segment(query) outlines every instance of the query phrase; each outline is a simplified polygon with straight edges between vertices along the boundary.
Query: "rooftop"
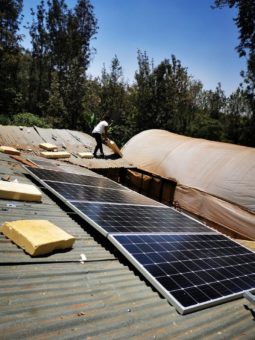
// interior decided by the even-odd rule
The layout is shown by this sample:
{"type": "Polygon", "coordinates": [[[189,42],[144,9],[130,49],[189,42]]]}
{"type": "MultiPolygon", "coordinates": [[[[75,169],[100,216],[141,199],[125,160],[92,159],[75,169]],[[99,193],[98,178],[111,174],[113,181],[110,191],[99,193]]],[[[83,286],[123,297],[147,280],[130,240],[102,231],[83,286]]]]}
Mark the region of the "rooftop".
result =
{"type": "MultiPolygon", "coordinates": [[[[247,339],[253,339],[255,326],[253,307],[246,299],[240,299],[187,315],[181,315],[164,299],[154,289],[135,269],[108,241],[55,198],[46,189],[40,188],[43,192],[43,203],[37,203],[0,200],[0,224],[6,221],[21,219],[48,219],[76,237],[76,241],[72,250],[35,258],[31,257],[0,234],[1,289],[0,296],[0,330],[2,339],[77,338],[119,339],[124,338],[168,338],[191,339],[195,338],[220,339],[243,337],[247,339]],[[87,260],[82,264],[80,254],[85,254],[87,260]]],[[[0,176],[9,175],[20,182],[31,183],[32,179],[27,175],[19,162],[4,154],[0,154],[0,176]]],[[[51,161],[54,166],[73,172],[100,176],[88,169],[57,161],[51,161]]]]}

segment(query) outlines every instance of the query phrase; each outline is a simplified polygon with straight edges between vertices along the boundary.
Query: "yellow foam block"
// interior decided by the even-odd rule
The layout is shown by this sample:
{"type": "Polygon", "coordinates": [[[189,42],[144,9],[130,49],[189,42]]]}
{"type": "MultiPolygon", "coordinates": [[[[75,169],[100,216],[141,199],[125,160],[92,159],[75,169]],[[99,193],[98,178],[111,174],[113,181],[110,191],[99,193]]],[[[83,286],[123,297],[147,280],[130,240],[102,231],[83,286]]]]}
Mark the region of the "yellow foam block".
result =
{"type": "Polygon", "coordinates": [[[56,145],[48,143],[40,143],[39,146],[40,147],[43,149],[47,150],[48,151],[58,150],[57,149],[58,147],[56,145]]]}
{"type": "Polygon", "coordinates": [[[65,151],[59,151],[55,152],[47,151],[43,151],[39,154],[42,154],[40,155],[46,158],[52,159],[65,158],[69,158],[71,156],[70,153],[69,153],[65,151]]]}
{"type": "Polygon", "coordinates": [[[5,222],[1,228],[1,232],[12,241],[28,253],[33,256],[45,255],[57,249],[67,249],[72,247],[75,240],[74,237],[52,223],[46,220],[18,220],[20,221],[5,222]]]}
{"type": "Polygon", "coordinates": [[[7,154],[16,155],[20,155],[20,151],[19,151],[16,149],[12,147],[6,146],[0,146],[0,152],[6,153],[7,154]]]}
{"type": "Polygon", "coordinates": [[[42,194],[40,190],[35,186],[30,184],[26,184],[13,182],[4,181],[0,180],[0,198],[3,199],[16,200],[31,201],[35,201],[40,202],[42,199],[42,194]]]}
{"type": "Polygon", "coordinates": [[[84,158],[93,158],[93,153],[89,152],[80,152],[79,154],[78,152],[79,157],[84,158]]]}
{"type": "Polygon", "coordinates": [[[120,150],[114,141],[113,141],[109,139],[107,139],[106,142],[107,146],[112,149],[113,152],[117,154],[121,157],[123,156],[120,150]]]}

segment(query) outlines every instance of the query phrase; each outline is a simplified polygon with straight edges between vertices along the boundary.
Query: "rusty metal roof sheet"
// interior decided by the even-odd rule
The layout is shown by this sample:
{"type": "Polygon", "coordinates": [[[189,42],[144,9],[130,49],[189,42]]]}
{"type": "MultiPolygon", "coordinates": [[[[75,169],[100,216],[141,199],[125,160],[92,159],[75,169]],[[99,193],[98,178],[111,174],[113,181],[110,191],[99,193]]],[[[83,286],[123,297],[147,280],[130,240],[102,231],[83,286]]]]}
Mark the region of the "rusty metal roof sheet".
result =
{"type": "Polygon", "coordinates": [[[22,128],[15,126],[6,126],[0,125],[0,145],[8,145],[12,146],[23,145],[31,146],[34,145],[38,145],[43,142],[43,139],[38,134],[33,127],[22,127],[22,128]]]}
{"type": "Polygon", "coordinates": [[[59,149],[67,151],[71,153],[71,157],[60,162],[69,163],[92,169],[132,167],[132,164],[123,158],[116,158],[111,149],[104,145],[103,147],[106,158],[104,159],[81,159],[78,155],[79,152],[93,152],[95,145],[95,141],[93,137],[80,131],[75,131],[64,129],[49,129],[34,127],[28,127],[6,126],[0,125],[0,145],[12,146],[21,150],[23,156],[39,156],[41,150],[38,144],[45,142],[51,143],[57,145],[59,149]]]}
{"type": "Polygon", "coordinates": [[[45,142],[55,144],[59,146],[66,145],[71,145],[80,144],[76,139],[72,137],[72,136],[69,132],[69,130],[61,129],[55,129],[47,128],[49,129],[35,127],[35,128],[37,132],[42,138],[45,142]]]}
{"type": "MultiPolygon", "coordinates": [[[[173,307],[153,289],[107,240],[103,241],[102,237],[85,223],[75,219],[75,215],[64,209],[45,191],[43,195],[43,204],[0,200],[0,222],[11,219],[34,218],[47,218],[75,236],[77,240],[73,250],[37,258],[32,258],[1,235],[0,240],[0,325],[1,339],[68,339],[72,338],[113,339],[175,338],[180,339],[222,339],[237,338],[254,339],[255,325],[250,303],[243,299],[237,300],[187,315],[179,315],[173,307]],[[83,265],[79,258],[80,253],[85,253],[87,260],[83,265]]],[[[0,153],[0,175],[10,174],[20,181],[30,182],[29,177],[25,177],[24,171],[17,162],[0,153]]]]}

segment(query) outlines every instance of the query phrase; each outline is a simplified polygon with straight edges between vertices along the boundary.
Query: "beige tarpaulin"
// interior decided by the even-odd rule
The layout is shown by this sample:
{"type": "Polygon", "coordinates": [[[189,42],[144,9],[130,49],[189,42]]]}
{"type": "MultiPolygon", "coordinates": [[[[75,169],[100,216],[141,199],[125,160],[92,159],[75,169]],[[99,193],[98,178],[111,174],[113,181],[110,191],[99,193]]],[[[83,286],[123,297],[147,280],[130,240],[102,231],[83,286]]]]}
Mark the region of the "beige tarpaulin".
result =
{"type": "Polygon", "coordinates": [[[186,209],[212,221],[239,232],[248,237],[255,238],[255,149],[231,144],[215,142],[187,137],[175,134],[162,130],[147,130],[133,137],[122,149],[124,157],[138,166],[148,171],[153,172],[165,177],[175,178],[178,184],[174,198],[186,209]]]}

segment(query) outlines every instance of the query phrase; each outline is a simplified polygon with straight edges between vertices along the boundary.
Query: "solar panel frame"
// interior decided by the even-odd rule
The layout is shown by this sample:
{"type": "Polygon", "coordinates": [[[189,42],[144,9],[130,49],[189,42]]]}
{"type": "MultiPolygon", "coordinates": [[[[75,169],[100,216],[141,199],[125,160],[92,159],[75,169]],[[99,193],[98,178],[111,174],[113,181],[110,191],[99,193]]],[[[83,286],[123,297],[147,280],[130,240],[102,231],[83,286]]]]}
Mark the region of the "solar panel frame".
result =
{"type": "Polygon", "coordinates": [[[74,201],[81,202],[105,202],[114,203],[119,202],[123,204],[135,204],[149,206],[157,206],[161,205],[161,204],[134,191],[128,190],[120,190],[116,189],[106,188],[91,186],[78,186],[74,184],[55,182],[51,181],[51,182],[44,180],[44,182],[56,192],[57,192],[70,202],[74,201]]]}
{"type": "Polygon", "coordinates": [[[99,226],[109,233],[117,233],[138,232],[142,233],[163,232],[161,233],[180,232],[184,233],[191,232],[199,232],[203,233],[210,232],[216,232],[203,224],[167,206],[158,206],[154,207],[141,205],[117,204],[113,203],[103,203],[87,202],[85,203],[76,201],[72,201],[73,206],[78,209],[85,215],[92,220],[99,226]]]}
{"type": "MultiPolygon", "coordinates": [[[[178,300],[178,299],[171,294],[136,258],[116,239],[119,237],[141,236],[141,234],[133,233],[128,233],[124,234],[111,234],[107,237],[113,244],[138,270],[156,289],[158,291],[175,307],[178,312],[182,314],[186,314],[226,302],[242,297],[244,292],[247,290],[244,290],[216,298],[211,300],[201,301],[200,303],[194,304],[188,307],[183,306],[178,300]]],[[[255,255],[252,251],[245,247],[241,246],[236,242],[216,232],[214,235],[219,235],[245,249],[250,253],[255,255]]],[[[198,289],[194,283],[192,288],[196,289],[200,291],[201,295],[200,299],[203,300],[204,293],[198,289]]],[[[160,236],[165,234],[158,233],[156,234],[143,234],[146,236],[150,236],[155,235],[160,236]]],[[[246,289],[251,292],[255,292],[255,287],[246,289]]],[[[203,234],[192,234],[201,236],[205,234],[203,234]]],[[[181,292],[185,292],[185,290],[178,289],[181,292]]],[[[214,287],[216,282],[210,285],[214,287]]],[[[225,286],[225,282],[223,287],[227,289],[229,288],[225,286]]],[[[176,234],[167,234],[169,235],[176,236],[176,234]]],[[[209,286],[205,284],[200,286],[209,286]]],[[[207,235],[210,237],[212,235],[207,235]]],[[[189,289],[187,287],[186,291],[189,289]]],[[[188,296],[189,299],[189,293],[188,296]]]]}
{"type": "Polygon", "coordinates": [[[58,198],[63,202],[71,209],[75,212],[82,218],[91,225],[102,234],[106,237],[107,235],[103,228],[102,228],[98,225],[92,220],[81,212],[81,211],[74,206],[60,194],[56,191],[51,188],[47,183],[39,178],[33,173],[30,172],[29,169],[26,170],[43,186],[51,192],[58,198]]]}
{"type": "Polygon", "coordinates": [[[52,182],[63,183],[75,185],[86,186],[90,186],[106,188],[120,190],[131,191],[122,185],[110,179],[100,176],[91,176],[87,174],[76,174],[60,170],[37,168],[26,167],[27,170],[38,178],[39,178],[43,181],[52,182]],[[67,180],[64,180],[63,176],[67,178],[67,180]]]}
{"type": "MultiPolygon", "coordinates": [[[[47,184],[47,181],[45,181],[36,176],[35,173],[30,171],[31,168],[29,167],[24,166],[24,167],[37,181],[51,192],[62,201],[71,209],[75,212],[88,223],[98,231],[104,236],[107,237],[110,232],[87,215],[85,214],[79,209],[74,205],[77,203],[94,204],[105,204],[102,202],[93,202],[75,201],[71,201],[67,199],[58,192],[54,190],[51,186],[47,184]]],[[[108,202],[107,205],[111,207],[118,206],[139,207],[144,207],[152,209],[154,208],[161,209],[172,209],[160,203],[158,204],[160,205],[152,206],[137,205],[118,203],[112,203],[108,202]]],[[[189,218],[199,224],[203,227],[207,229],[208,229],[208,233],[215,233],[215,231],[209,227],[205,227],[202,223],[195,220],[195,219],[185,215],[183,215],[187,218],[189,218]]],[[[206,231],[203,232],[206,233],[206,231]]],[[[177,213],[180,214],[182,213],[177,213]]]]}
{"type": "Polygon", "coordinates": [[[27,158],[27,160],[35,165],[40,167],[41,170],[42,168],[46,170],[59,171],[59,167],[52,161],[48,160],[39,160],[31,158],[27,158]]]}
{"type": "MultiPolygon", "coordinates": [[[[113,199],[113,194],[121,196],[126,196],[128,202],[120,202],[123,204],[135,204],[153,206],[164,206],[163,204],[136,192],[129,189],[123,190],[107,188],[92,186],[94,187],[84,185],[82,186],[76,186],[78,185],[63,182],[49,181],[41,178],[35,173],[35,169],[25,166],[23,167],[35,178],[43,185],[47,186],[47,188],[55,194],[58,191],[54,189],[54,186],[59,184],[61,192],[64,186],[68,186],[70,191],[71,189],[73,192],[75,196],[80,192],[81,196],[82,194],[81,190],[83,187],[83,191],[86,191],[86,188],[91,188],[91,191],[97,191],[101,190],[101,192],[98,196],[100,200],[98,201],[90,199],[79,199],[83,197],[68,197],[68,193],[66,194],[58,193],[64,201],[66,200],[70,201],[91,202],[91,201],[100,203],[101,202],[110,202],[117,203],[113,199]],[[109,201],[104,201],[102,195],[105,193],[108,197],[109,201]],[[107,195],[107,190],[112,190],[112,194],[107,195]],[[136,204],[133,200],[137,200],[136,204]],[[131,198],[133,194],[133,199],[131,198]],[[74,186],[74,188],[71,187],[74,186]]],[[[46,170],[52,172],[55,170],[46,170]]],[[[116,184],[114,181],[108,180],[116,184]]],[[[91,176],[91,178],[97,178],[92,176],[91,176]]]]}
{"type": "MultiPolygon", "coordinates": [[[[124,255],[144,276],[159,292],[169,300],[181,314],[184,314],[232,300],[242,296],[245,290],[239,291],[240,285],[248,287],[251,292],[255,291],[255,288],[250,288],[251,283],[255,277],[255,275],[247,277],[248,283],[245,283],[242,279],[237,276],[235,281],[230,288],[228,283],[232,281],[229,281],[222,286],[228,293],[231,290],[235,292],[226,296],[217,297],[217,290],[214,289],[215,285],[220,285],[220,282],[216,281],[210,285],[206,283],[200,286],[207,290],[204,292],[197,287],[194,280],[199,280],[199,276],[188,276],[188,279],[180,273],[179,274],[175,273],[175,278],[174,283],[178,285],[178,281],[182,282],[183,288],[174,291],[175,296],[172,294],[161,284],[163,279],[161,277],[161,283],[149,272],[150,267],[142,264],[116,239],[121,237],[136,235],[140,237],[146,235],[149,237],[153,235],[154,237],[169,236],[176,237],[179,235],[186,235],[190,237],[203,237],[207,236],[211,239],[211,236],[220,235],[225,239],[228,239],[228,238],[214,231],[211,231],[207,233],[154,233],[113,233],[109,233],[74,206],[73,202],[84,202],[82,201],[73,201],[68,200],[62,195],[51,187],[47,182],[37,177],[27,169],[28,172],[34,177],[44,186],[52,192],[74,211],[112,242],[124,255]],[[210,295],[214,294],[215,297],[209,301],[205,299],[210,295]],[[190,299],[194,302],[195,300],[194,295],[197,299],[196,304],[190,305],[190,299]],[[187,307],[180,303],[180,301],[185,301],[185,298],[187,307]],[[192,282],[192,286],[187,286],[192,282]],[[183,296],[184,292],[187,296],[183,296]],[[187,297],[189,300],[187,303],[187,297]]],[[[185,247],[180,247],[183,249],[178,250],[178,262],[180,259],[179,269],[180,265],[184,266],[188,263],[183,264],[183,262],[191,257],[193,251],[185,252],[185,247]]],[[[204,248],[203,250],[196,250],[196,255],[203,255],[204,248]]],[[[155,250],[151,256],[151,260],[157,256],[159,256],[155,250]]],[[[154,206],[164,209],[169,208],[161,204],[154,206]]],[[[210,267],[209,260],[213,261],[213,259],[209,257],[208,264],[204,260],[204,264],[210,267]]],[[[201,275],[202,280],[205,274],[211,276],[207,273],[202,272],[201,275]]],[[[245,247],[240,247],[245,249],[250,253],[255,254],[245,247]]],[[[218,275],[222,274],[214,270],[214,275],[218,275]]],[[[210,256],[212,250],[208,249],[207,251],[210,256]]],[[[223,254],[228,254],[228,250],[224,250],[223,254]]],[[[229,239],[229,242],[239,244],[229,239]]],[[[117,204],[107,203],[112,206],[117,204]]],[[[218,296],[222,294],[218,290],[218,296]]],[[[197,264],[194,260],[192,265],[197,264]]],[[[245,267],[248,272],[249,268],[245,267]]],[[[159,246],[163,246],[162,242],[159,246]]],[[[164,271],[162,264],[161,267],[164,271]]],[[[192,275],[192,272],[188,273],[192,275]]]]}

